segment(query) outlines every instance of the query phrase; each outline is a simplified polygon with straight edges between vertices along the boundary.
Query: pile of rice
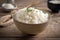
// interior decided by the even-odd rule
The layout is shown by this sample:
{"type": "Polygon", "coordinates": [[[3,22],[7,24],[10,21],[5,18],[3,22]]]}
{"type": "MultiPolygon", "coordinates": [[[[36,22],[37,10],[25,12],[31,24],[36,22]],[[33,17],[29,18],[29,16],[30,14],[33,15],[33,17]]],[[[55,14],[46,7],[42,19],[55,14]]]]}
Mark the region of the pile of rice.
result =
{"type": "Polygon", "coordinates": [[[12,4],[8,3],[4,3],[2,6],[3,8],[8,9],[14,9],[15,8],[12,4]]]}
{"type": "Polygon", "coordinates": [[[53,0],[48,2],[55,4],[60,4],[60,0],[53,0]]]}
{"type": "Polygon", "coordinates": [[[27,8],[20,9],[17,13],[16,11],[17,14],[16,15],[16,20],[17,20],[24,23],[31,24],[38,24],[43,23],[48,21],[48,13],[45,13],[41,10],[36,9],[32,7],[28,8],[33,11],[27,12],[26,11],[27,8]]]}

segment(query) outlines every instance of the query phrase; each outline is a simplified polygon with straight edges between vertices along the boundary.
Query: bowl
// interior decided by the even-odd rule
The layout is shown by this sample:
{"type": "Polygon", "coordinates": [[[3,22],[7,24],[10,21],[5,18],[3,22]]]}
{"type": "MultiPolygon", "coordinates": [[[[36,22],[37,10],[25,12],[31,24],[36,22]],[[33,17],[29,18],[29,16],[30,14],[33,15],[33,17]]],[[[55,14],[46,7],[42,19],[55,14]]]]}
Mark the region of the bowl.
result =
{"type": "MultiPolygon", "coordinates": [[[[60,9],[60,4],[53,3],[49,2],[52,0],[48,0],[47,5],[50,10],[55,13],[58,13],[60,9]]],[[[55,0],[57,1],[59,0],[55,0]]],[[[55,1],[54,0],[54,2],[55,2],[55,1]]]]}
{"type": "MultiPolygon", "coordinates": [[[[15,14],[11,17],[13,17],[13,20],[17,28],[23,32],[23,33],[28,34],[37,34],[43,32],[41,31],[45,31],[44,30],[47,26],[49,21],[48,21],[44,23],[38,24],[29,24],[20,22],[17,20],[16,19],[16,14],[15,14]]],[[[45,13],[47,12],[45,11],[44,11],[45,13]]],[[[17,12],[17,14],[18,14],[18,13],[17,12]]],[[[49,19],[49,18],[48,17],[48,19],[49,19]]]]}

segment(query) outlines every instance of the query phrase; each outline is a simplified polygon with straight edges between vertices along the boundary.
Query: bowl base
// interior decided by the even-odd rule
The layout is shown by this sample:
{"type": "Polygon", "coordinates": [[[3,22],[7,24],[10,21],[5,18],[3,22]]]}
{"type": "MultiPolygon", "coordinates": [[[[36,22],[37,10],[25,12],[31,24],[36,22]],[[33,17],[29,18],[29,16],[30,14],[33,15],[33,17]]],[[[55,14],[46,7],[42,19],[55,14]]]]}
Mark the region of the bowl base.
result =
{"type": "Polygon", "coordinates": [[[8,13],[12,11],[7,11],[3,10],[3,12],[8,13]]]}
{"type": "Polygon", "coordinates": [[[35,36],[37,34],[25,34],[28,36],[35,36]]]}

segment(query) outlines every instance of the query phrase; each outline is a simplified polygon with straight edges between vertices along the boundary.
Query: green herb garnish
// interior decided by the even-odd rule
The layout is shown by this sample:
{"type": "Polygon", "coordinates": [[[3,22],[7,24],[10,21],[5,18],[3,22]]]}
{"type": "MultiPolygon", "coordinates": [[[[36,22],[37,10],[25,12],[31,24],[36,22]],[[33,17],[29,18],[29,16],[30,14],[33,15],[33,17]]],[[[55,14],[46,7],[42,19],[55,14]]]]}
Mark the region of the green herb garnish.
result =
{"type": "Polygon", "coordinates": [[[26,12],[31,12],[32,10],[28,8],[27,7],[26,12]]]}

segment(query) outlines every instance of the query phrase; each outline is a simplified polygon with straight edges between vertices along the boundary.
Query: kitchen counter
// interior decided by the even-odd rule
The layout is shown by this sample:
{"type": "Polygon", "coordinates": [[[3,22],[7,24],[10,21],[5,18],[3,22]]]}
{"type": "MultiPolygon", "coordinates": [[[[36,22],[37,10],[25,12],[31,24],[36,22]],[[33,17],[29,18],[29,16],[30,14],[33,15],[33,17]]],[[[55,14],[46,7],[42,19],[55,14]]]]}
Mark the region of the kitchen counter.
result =
{"type": "MultiPolygon", "coordinates": [[[[1,28],[0,29],[0,40],[59,40],[60,36],[60,12],[57,14],[52,14],[51,19],[49,22],[49,24],[46,29],[42,32],[38,34],[35,36],[29,36],[22,33],[15,25],[12,19],[10,23],[8,26],[1,28]]],[[[25,7],[34,1],[38,1],[36,0],[16,0],[16,5],[21,7],[21,8],[25,7]]],[[[52,13],[47,7],[47,0],[46,1],[44,0],[40,0],[41,2],[37,5],[34,6],[37,8],[42,9],[47,11],[51,13],[52,13]]],[[[3,9],[0,9],[0,17],[5,16],[3,15],[11,14],[9,13],[5,13],[1,10],[3,9]]]]}

